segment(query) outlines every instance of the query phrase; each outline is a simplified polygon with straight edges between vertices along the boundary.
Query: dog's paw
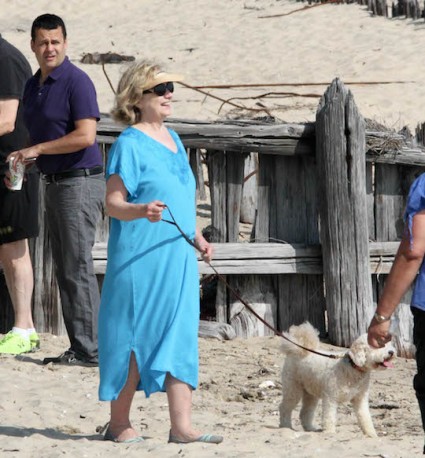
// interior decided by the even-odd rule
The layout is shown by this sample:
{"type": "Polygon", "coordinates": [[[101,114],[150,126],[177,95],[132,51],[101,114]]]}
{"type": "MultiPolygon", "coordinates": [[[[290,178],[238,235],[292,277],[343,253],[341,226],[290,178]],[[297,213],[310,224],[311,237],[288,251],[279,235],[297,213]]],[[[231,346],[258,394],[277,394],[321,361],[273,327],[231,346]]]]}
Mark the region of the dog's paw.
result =
{"type": "Polygon", "coordinates": [[[364,431],[364,434],[369,437],[373,438],[377,438],[378,436],[375,430],[368,430],[364,431]]]}
{"type": "Polygon", "coordinates": [[[280,421],[279,427],[281,428],[285,428],[292,429],[292,423],[287,421],[280,421]]]}
{"type": "Polygon", "coordinates": [[[302,425],[304,430],[304,431],[309,432],[317,432],[321,431],[321,428],[313,424],[311,425],[302,425]]]}

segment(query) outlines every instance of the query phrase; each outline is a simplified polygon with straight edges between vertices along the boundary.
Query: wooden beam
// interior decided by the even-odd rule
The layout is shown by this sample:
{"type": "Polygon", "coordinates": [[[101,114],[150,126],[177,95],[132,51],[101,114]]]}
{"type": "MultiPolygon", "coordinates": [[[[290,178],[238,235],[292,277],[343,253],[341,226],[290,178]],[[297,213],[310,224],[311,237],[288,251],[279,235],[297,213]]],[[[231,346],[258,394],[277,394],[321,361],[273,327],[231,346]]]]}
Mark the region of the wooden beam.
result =
{"type": "MultiPolygon", "coordinates": [[[[296,245],[275,243],[214,243],[214,258],[211,264],[221,274],[255,274],[266,275],[293,274],[323,274],[321,247],[317,245],[313,246],[296,245]]],[[[371,274],[388,274],[400,242],[370,242],[369,246],[371,274]]],[[[94,260],[96,274],[104,274],[106,269],[106,243],[96,243],[92,251],[94,260]]],[[[199,274],[214,274],[213,269],[198,257],[199,274]]]]}
{"type": "MultiPolygon", "coordinates": [[[[290,123],[281,124],[252,121],[223,121],[217,122],[171,119],[166,121],[166,125],[176,131],[187,148],[198,148],[227,151],[239,153],[254,152],[286,156],[315,155],[315,123],[306,123],[302,124],[290,123]]],[[[405,164],[425,166],[425,156],[423,148],[414,148],[402,147],[392,151],[379,154],[366,147],[366,161],[393,164],[405,164]]],[[[124,127],[116,123],[108,116],[102,115],[97,127],[97,139],[99,143],[112,144],[124,127]]],[[[365,130],[366,144],[381,139],[385,143],[403,144],[406,140],[402,135],[391,131],[365,130]]]]}

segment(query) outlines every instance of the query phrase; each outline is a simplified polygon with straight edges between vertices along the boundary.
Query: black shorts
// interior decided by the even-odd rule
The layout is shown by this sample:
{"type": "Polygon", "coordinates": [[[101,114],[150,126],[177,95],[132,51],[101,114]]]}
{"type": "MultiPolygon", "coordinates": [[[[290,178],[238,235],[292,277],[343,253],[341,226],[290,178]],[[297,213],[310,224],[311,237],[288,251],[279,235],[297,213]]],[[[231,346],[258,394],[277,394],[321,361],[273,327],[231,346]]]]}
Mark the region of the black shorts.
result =
{"type": "Polygon", "coordinates": [[[40,177],[39,173],[26,173],[24,182],[21,191],[11,191],[5,186],[2,175],[0,175],[0,245],[38,236],[39,231],[38,218],[39,196],[39,187],[40,177]]]}

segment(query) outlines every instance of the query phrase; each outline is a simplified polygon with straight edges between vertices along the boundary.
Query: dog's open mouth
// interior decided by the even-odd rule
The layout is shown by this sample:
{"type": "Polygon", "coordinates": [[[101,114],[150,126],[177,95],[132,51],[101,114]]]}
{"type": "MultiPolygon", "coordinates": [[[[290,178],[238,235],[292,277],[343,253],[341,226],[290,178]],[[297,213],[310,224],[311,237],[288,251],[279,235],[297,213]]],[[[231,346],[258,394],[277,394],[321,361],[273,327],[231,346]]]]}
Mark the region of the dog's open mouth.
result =
{"type": "Polygon", "coordinates": [[[377,366],[387,369],[385,368],[394,368],[393,359],[394,359],[394,355],[392,354],[381,363],[378,363],[377,366]]]}

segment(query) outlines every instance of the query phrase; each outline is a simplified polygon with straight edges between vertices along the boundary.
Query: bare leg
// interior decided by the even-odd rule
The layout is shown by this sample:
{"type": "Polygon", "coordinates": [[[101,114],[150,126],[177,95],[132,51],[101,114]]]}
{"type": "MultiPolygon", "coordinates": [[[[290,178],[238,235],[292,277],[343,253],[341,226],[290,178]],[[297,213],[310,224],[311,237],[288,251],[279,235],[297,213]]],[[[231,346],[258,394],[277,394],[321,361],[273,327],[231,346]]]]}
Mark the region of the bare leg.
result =
{"type": "Polygon", "coordinates": [[[181,440],[186,441],[194,440],[202,434],[192,428],[191,414],[192,410],[192,388],[185,383],[173,377],[168,372],[166,379],[166,388],[169,405],[169,409],[171,426],[171,434],[181,440]]]}
{"type": "Polygon", "coordinates": [[[133,353],[132,352],[130,360],[128,379],[117,400],[111,402],[111,417],[109,425],[109,430],[114,437],[119,441],[130,439],[139,436],[133,428],[130,421],[130,411],[132,402],[140,377],[136,361],[133,353]]]}
{"type": "Polygon", "coordinates": [[[3,265],[6,281],[14,310],[15,316],[15,327],[26,329],[34,328],[31,309],[31,302],[34,284],[32,264],[29,253],[28,243],[27,239],[0,245],[0,260],[3,265]]]}

